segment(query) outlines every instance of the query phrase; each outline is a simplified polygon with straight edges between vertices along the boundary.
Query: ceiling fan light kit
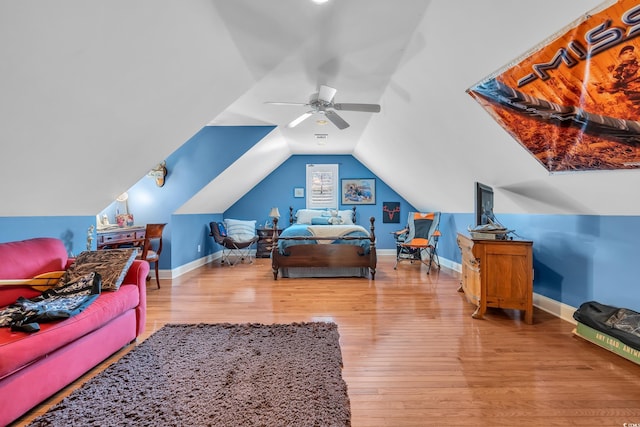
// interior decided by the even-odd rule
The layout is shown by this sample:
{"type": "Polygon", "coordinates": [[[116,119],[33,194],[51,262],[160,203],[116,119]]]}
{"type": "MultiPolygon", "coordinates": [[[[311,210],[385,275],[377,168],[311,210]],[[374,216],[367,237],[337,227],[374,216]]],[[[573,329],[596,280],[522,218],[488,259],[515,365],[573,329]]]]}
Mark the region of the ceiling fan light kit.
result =
{"type": "Polygon", "coordinates": [[[286,128],[294,128],[313,114],[319,114],[324,115],[324,118],[318,119],[315,123],[322,124],[326,124],[327,120],[333,123],[338,129],[345,129],[350,126],[344,119],[335,112],[334,110],[376,113],[380,112],[381,108],[379,104],[349,103],[335,103],[333,102],[337,89],[324,85],[320,85],[318,92],[311,95],[307,104],[288,102],[267,102],[268,104],[279,105],[291,105],[312,107],[311,109],[287,124],[286,128]]]}

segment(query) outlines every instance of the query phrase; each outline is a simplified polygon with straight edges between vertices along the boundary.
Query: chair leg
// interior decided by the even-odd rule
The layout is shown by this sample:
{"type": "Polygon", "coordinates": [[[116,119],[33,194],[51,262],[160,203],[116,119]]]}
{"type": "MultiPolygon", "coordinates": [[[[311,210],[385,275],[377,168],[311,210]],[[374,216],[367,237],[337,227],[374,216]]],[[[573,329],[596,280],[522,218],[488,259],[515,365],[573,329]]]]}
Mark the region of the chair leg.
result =
{"type": "Polygon", "coordinates": [[[427,269],[427,274],[429,274],[432,266],[433,260],[433,252],[427,251],[429,254],[429,263],[427,269]]]}
{"type": "Polygon", "coordinates": [[[230,266],[234,266],[234,261],[233,263],[230,257],[233,255],[232,250],[229,249],[223,246],[222,251],[222,255],[221,264],[227,264],[230,266]]]}
{"type": "Polygon", "coordinates": [[[394,266],[394,270],[398,269],[397,268],[399,255],[400,248],[398,244],[396,242],[396,261],[394,266]]]}
{"type": "Polygon", "coordinates": [[[433,256],[435,260],[437,268],[440,269],[441,267],[439,260],[439,256],[438,256],[436,247],[434,247],[433,250],[433,256]]]}
{"type": "Polygon", "coordinates": [[[429,274],[431,269],[434,264],[434,258],[435,260],[435,266],[438,270],[440,269],[440,265],[439,258],[437,254],[437,251],[435,246],[430,246],[427,252],[428,252],[429,256],[429,262],[427,272],[427,274],[429,274]]]}
{"type": "Polygon", "coordinates": [[[158,262],[155,262],[155,273],[157,285],[157,288],[160,289],[159,275],[159,271],[158,262]]]}

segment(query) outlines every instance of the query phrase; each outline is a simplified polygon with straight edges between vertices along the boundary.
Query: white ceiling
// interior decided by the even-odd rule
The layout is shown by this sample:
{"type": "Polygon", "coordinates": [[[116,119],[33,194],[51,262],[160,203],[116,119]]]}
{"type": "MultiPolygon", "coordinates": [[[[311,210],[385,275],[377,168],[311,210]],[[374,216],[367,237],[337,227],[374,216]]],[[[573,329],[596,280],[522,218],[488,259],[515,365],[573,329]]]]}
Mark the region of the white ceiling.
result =
{"type": "Polygon", "coordinates": [[[170,0],[114,0],[109,2],[73,0],[15,2],[0,0],[0,142],[0,201],[0,216],[27,215],[94,215],[207,124],[278,125],[277,129],[238,162],[181,208],[178,213],[222,212],[292,154],[352,154],[417,208],[459,212],[472,211],[472,183],[477,180],[495,186],[500,212],[638,214],[639,203],[613,190],[639,180],[637,171],[550,175],[464,92],[469,87],[601,3],[595,0],[539,0],[534,3],[509,0],[332,0],[321,6],[306,0],[192,0],[183,3],[170,0]],[[283,126],[304,112],[306,107],[269,105],[267,101],[305,102],[321,83],[337,88],[336,102],[381,103],[381,113],[339,112],[352,125],[341,132],[330,123],[321,127],[311,118],[292,130],[283,126]],[[314,133],[328,133],[327,145],[317,145],[314,133]],[[252,176],[246,176],[246,164],[259,164],[252,176]],[[228,180],[243,182],[229,195],[228,180]],[[61,200],[61,192],[83,195],[61,200]],[[210,197],[223,191],[228,198],[210,197]]]}
{"type": "Polygon", "coordinates": [[[338,112],[351,126],[341,131],[331,124],[317,125],[315,115],[293,129],[284,126],[310,108],[301,106],[286,106],[264,105],[268,101],[305,103],[321,84],[337,88],[334,102],[378,103],[404,56],[405,51],[430,3],[424,0],[403,0],[401,7],[389,1],[353,0],[332,0],[319,6],[310,0],[280,0],[276,1],[235,0],[214,2],[220,17],[225,23],[232,41],[256,82],[213,120],[210,124],[278,124],[282,135],[294,153],[326,153],[327,147],[319,147],[314,138],[315,133],[328,134],[332,153],[352,153],[369,121],[375,119],[374,113],[338,112]]]}

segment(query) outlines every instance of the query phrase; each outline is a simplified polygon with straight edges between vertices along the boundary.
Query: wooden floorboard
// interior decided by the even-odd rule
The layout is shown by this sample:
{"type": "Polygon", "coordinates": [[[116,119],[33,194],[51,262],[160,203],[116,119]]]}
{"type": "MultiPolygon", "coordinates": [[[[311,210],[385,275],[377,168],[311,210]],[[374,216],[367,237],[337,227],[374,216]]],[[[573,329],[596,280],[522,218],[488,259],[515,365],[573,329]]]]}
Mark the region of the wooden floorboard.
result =
{"type": "MultiPolygon", "coordinates": [[[[640,366],[572,335],[573,325],[538,309],[534,313],[534,325],[526,325],[519,311],[490,309],[483,320],[471,319],[474,308],[458,291],[459,273],[444,269],[426,274],[425,265],[401,263],[397,270],[393,269],[395,258],[381,255],[375,281],[354,278],[338,279],[273,279],[268,258],[230,267],[212,263],[172,280],[161,280],[162,289],[157,290],[153,281],[149,283],[146,331],[141,340],[167,323],[282,323],[314,321],[330,321],[338,323],[344,365],[343,376],[348,385],[353,426],[617,426],[640,424],[640,366]]],[[[47,410],[75,388],[130,350],[130,346],[109,359],[74,384],[36,408],[14,425],[21,426],[47,410]]]]}

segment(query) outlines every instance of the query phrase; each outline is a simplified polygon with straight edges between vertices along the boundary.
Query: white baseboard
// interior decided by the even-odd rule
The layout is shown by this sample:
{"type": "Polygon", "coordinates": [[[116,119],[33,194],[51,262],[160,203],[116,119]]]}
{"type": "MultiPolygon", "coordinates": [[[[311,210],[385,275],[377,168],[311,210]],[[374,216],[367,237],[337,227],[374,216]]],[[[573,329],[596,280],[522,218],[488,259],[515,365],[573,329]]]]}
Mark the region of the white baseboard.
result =
{"type": "Polygon", "coordinates": [[[395,257],[396,255],[396,250],[395,248],[393,249],[376,249],[376,254],[379,255],[390,255],[395,257]]]}
{"type": "MultiPolygon", "coordinates": [[[[171,279],[176,278],[182,275],[199,267],[210,263],[217,260],[221,259],[222,255],[221,250],[215,253],[201,258],[193,261],[171,270],[159,270],[159,275],[161,279],[171,279]]],[[[156,277],[152,268],[150,272],[152,278],[156,277]]]]}
{"type": "Polygon", "coordinates": [[[564,320],[575,325],[577,322],[573,317],[573,313],[577,310],[576,308],[549,298],[545,296],[534,293],[533,296],[533,302],[534,306],[538,308],[564,320]]]}
{"type": "MultiPolygon", "coordinates": [[[[573,324],[577,324],[573,318],[573,314],[576,310],[576,308],[552,299],[542,295],[536,294],[534,291],[533,296],[533,305],[538,308],[553,315],[573,324]]],[[[449,268],[461,274],[461,264],[454,262],[450,260],[441,258],[440,260],[441,266],[449,268]]]]}

